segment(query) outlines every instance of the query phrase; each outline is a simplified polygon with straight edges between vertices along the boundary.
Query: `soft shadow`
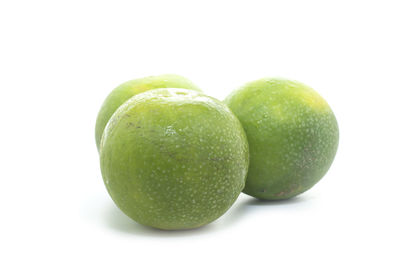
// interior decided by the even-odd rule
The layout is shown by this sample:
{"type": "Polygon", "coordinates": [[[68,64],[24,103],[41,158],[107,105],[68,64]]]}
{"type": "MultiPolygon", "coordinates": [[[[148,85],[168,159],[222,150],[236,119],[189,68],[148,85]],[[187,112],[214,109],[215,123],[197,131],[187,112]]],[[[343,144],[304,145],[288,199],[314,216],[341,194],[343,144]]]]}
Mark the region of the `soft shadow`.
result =
{"type": "Polygon", "coordinates": [[[216,228],[213,224],[209,224],[195,229],[177,230],[163,230],[145,226],[137,223],[128,217],[113,204],[109,204],[104,213],[105,221],[108,227],[120,232],[137,235],[159,237],[181,237],[199,235],[206,234],[214,231],[216,228]]]}
{"type": "Polygon", "coordinates": [[[288,205],[292,205],[302,203],[307,201],[307,198],[303,196],[297,196],[292,198],[283,200],[264,200],[255,198],[251,198],[246,201],[246,204],[250,206],[278,206],[283,205],[287,206],[288,205]]]}
{"type": "Polygon", "coordinates": [[[310,198],[303,196],[297,196],[293,198],[285,200],[263,200],[254,198],[244,194],[242,194],[241,197],[226,214],[217,221],[221,221],[219,227],[224,228],[231,225],[238,223],[242,218],[245,218],[247,213],[254,212],[263,211],[261,212],[271,211],[271,208],[279,206],[284,206],[289,208],[290,206],[299,205],[307,202],[310,198]],[[266,208],[262,208],[263,205],[266,208]]]}
{"type": "MultiPolygon", "coordinates": [[[[171,238],[202,235],[216,232],[238,223],[240,220],[248,212],[254,211],[255,207],[268,206],[279,206],[283,205],[288,206],[296,205],[307,202],[308,198],[303,196],[296,197],[286,200],[278,200],[270,201],[262,200],[243,195],[242,198],[234,204],[229,211],[216,221],[207,225],[195,229],[179,230],[162,230],[141,225],[135,222],[127,216],[112,203],[109,204],[106,208],[104,214],[105,221],[108,227],[120,232],[129,234],[154,237],[162,237],[171,238]]],[[[257,208],[257,210],[261,210],[266,211],[262,208],[257,208]]]]}

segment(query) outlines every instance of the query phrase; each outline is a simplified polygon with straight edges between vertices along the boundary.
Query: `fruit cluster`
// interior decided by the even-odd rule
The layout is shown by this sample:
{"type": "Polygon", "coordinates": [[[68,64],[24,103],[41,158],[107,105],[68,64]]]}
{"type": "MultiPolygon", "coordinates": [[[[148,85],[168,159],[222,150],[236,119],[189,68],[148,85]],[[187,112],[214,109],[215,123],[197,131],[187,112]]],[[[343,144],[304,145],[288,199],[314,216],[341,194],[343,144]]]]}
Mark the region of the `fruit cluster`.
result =
{"type": "Polygon", "coordinates": [[[269,200],[287,199],[306,191],[318,182],[329,169],[337,150],[339,135],[336,119],[328,104],[311,88],[299,82],[276,78],[262,79],[248,83],[230,94],[223,102],[206,95],[188,79],[177,75],[160,75],[129,81],[114,89],[104,102],[97,117],[95,134],[103,179],[108,192],[118,207],[127,215],[138,223],[162,229],[186,229],[199,227],[215,220],[230,208],[241,192],[260,199],[269,200]]]}

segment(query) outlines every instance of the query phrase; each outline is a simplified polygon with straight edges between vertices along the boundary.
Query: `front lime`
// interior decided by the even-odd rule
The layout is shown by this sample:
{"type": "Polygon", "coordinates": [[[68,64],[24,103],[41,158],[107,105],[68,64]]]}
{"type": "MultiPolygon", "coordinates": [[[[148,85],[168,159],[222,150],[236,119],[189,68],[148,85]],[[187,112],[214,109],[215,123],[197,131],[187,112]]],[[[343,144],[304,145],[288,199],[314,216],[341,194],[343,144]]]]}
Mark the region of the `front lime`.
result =
{"type": "Polygon", "coordinates": [[[102,174],[107,190],[118,207],[131,218],[141,224],[163,229],[183,229],[199,227],[215,220],[227,211],[237,198],[244,186],[249,160],[247,139],[239,121],[224,103],[193,90],[177,89],[155,89],[137,95],[131,98],[116,111],[105,129],[101,144],[100,157],[102,174]]]}

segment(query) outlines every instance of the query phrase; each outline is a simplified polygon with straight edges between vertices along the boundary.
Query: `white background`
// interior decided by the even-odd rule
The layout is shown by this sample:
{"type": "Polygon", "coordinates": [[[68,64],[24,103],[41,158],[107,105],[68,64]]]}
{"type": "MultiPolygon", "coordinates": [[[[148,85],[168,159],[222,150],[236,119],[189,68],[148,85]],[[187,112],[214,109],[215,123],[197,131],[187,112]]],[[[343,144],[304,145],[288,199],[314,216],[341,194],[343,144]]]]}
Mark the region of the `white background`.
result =
{"type": "Polygon", "coordinates": [[[399,266],[400,210],[399,138],[400,44],[400,9],[397,1],[216,1],[2,1],[0,5],[0,206],[0,266],[391,266],[399,266]],[[95,118],[103,100],[114,87],[127,80],[165,73],[175,73],[188,77],[210,95],[222,99],[232,90],[246,82],[267,76],[279,76],[302,81],[317,90],[330,104],[338,119],[341,136],[338,154],[328,174],[311,190],[292,200],[280,202],[259,202],[243,194],[226,214],[212,224],[196,230],[168,232],[150,229],[136,224],[118,210],[109,197],[102,182],[94,136],[95,118]]]}

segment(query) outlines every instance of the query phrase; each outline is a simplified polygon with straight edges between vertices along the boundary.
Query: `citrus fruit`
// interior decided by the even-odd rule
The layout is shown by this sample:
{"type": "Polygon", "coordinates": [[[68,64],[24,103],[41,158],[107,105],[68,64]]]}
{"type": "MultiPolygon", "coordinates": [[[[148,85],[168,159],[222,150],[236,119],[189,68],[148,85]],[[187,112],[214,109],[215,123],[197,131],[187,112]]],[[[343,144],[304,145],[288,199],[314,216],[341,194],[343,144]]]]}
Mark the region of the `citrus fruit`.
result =
{"type": "Polygon", "coordinates": [[[104,182],[109,193],[116,204],[123,212],[137,222],[149,226],[162,229],[185,229],[199,227],[215,220],[227,211],[237,198],[244,186],[249,160],[247,140],[243,128],[238,120],[224,103],[193,90],[169,88],[151,90],[132,97],[113,114],[104,132],[101,144],[100,155],[101,168],[104,182]]]}
{"type": "Polygon", "coordinates": [[[246,184],[243,192],[257,198],[270,200],[291,198],[311,188],[325,175],[332,163],[338,147],[339,134],[337,121],[331,109],[325,100],[314,90],[300,82],[276,78],[265,78],[248,83],[230,94],[225,101],[240,121],[246,133],[249,145],[250,155],[250,164],[246,184]]]}
{"type": "Polygon", "coordinates": [[[166,75],[153,76],[132,80],[124,83],[115,88],[107,97],[103,103],[97,117],[95,129],[95,136],[97,148],[99,151],[99,146],[104,129],[110,118],[117,109],[121,105],[130,98],[135,95],[152,89],[173,87],[174,88],[185,88],[200,91],[200,89],[190,81],[182,76],[171,74],[164,74],[166,75]]]}

